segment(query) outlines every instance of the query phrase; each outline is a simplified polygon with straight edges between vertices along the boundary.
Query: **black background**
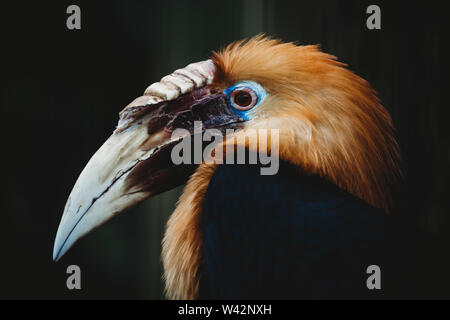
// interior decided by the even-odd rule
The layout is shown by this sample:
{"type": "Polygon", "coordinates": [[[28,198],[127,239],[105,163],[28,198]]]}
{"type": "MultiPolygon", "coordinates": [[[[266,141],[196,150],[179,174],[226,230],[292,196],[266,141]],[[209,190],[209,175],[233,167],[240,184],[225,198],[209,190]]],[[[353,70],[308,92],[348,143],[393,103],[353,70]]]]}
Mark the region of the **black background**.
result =
{"type": "Polygon", "coordinates": [[[393,117],[404,159],[405,181],[396,197],[396,215],[408,223],[422,226],[439,236],[444,244],[450,244],[450,228],[448,187],[450,149],[448,127],[448,45],[447,18],[443,2],[371,1],[236,1],[197,1],[168,0],[164,1],[98,1],[18,2],[1,5],[1,84],[2,190],[0,221],[0,298],[162,298],[160,243],[167,217],[173,209],[180,189],[156,197],[121,215],[81,241],[58,264],[51,260],[53,242],[65,202],[76,179],[89,158],[115,128],[118,112],[151,84],[175,69],[207,58],[210,52],[232,41],[264,31],[273,36],[303,44],[320,44],[323,50],[335,55],[351,69],[371,83],[393,117]],[[66,290],[66,267],[71,264],[80,265],[82,272],[82,291],[66,290]],[[66,8],[71,4],[80,5],[83,29],[75,31],[66,29],[66,8]],[[366,7],[371,4],[379,4],[382,14],[382,30],[366,29],[366,7]]]}

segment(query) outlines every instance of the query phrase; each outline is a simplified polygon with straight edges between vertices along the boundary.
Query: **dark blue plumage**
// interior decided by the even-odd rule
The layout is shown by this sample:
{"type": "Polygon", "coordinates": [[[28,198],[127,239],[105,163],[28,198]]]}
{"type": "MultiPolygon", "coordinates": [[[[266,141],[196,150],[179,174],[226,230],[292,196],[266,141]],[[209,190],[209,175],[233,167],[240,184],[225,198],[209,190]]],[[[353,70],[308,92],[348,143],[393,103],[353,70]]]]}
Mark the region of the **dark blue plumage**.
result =
{"type": "Polygon", "coordinates": [[[422,233],[403,228],[391,218],[322,178],[305,174],[287,163],[281,162],[279,173],[273,176],[261,176],[258,165],[221,165],[212,177],[203,204],[202,223],[204,256],[202,266],[199,298],[231,299],[256,298],[403,298],[440,296],[444,293],[437,286],[431,270],[440,266],[434,264],[434,259],[428,238],[422,233]],[[368,290],[366,284],[369,275],[365,272],[369,265],[378,265],[381,269],[381,290],[368,290]]]}

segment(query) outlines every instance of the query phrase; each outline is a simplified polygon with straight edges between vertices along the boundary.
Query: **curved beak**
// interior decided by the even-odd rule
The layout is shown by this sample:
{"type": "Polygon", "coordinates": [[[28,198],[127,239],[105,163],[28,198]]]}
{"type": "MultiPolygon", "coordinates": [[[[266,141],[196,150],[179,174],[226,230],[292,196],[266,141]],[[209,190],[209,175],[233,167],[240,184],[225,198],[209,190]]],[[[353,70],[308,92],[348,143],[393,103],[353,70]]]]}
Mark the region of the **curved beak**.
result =
{"type": "Polygon", "coordinates": [[[211,60],[193,64],[178,70],[149,87],[143,96],[136,99],[121,112],[117,129],[91,158],[79,176],[67,201],[54,243],[53,260],[59,260],[76,241],[117,214],[152,196],[171,189],[186,182],[191,173],[195,170],[195,164],[184,164],[176,165],[171,158],[171,150],[180,140],[179,136],[174,138],[172,134],[176,129],[183,129],[190,135],[196,134],[193,123],[202,122],[201,132],[209,128],[224,129],[238,125],[241,120],[229,108],[224,94],[210,91],[210,86],[215,70],[211,60]]]}

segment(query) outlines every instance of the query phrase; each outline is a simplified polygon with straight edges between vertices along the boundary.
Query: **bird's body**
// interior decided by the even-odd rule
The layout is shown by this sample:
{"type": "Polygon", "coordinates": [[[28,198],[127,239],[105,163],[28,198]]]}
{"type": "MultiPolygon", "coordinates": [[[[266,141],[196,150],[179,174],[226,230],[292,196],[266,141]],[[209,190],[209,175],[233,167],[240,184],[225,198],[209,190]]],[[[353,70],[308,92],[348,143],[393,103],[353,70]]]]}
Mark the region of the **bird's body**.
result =
{"type": "Polygon", "coordinates": [[[201,280],[206,282],[200,295],[229,299],[240,298],[347,298],[363,297],[370,293],[366,286],[367,267],[373,264],[384,265],[379,251],[388,232],[387,217],[358,199],[318,176],[304,174],[287,163],[283,163],[278,174],[273,176],[260,176],[255,166],[224,166],[219,168],[213,176],[204,201],[202,220],[204,263],[201,280]],[[228,190],[227,197],[217,197],[228,190]],[[238,177],[240,184],[234,183],[238,177]]]}
{"type": "Polygon", "coordinates": [[[178,70],[148,88],[143,97],[138,98],[122,111],[117,129],[92,158],[80,176],[67,203],[55,243],[54,256],[58,260],[75,241],[116,214],[155,194],[163,192],[189,180],[168,223],[162,251],[167,297],[172,298],[340,298],[371,297],[366,285],[367,266],[381,264],[387,273],[386,279],[398,279],[384,291],[396,297],[396,286],[406,288],[402,277],[397,277],[401,252],[393,251],[392,241],[397,244],[405,241],[395,236],[395,228],[386,214],[389,210],[390,190],[400,176],[398,146],[394,137],[392,121],[368,83],[348,70],[332,56],[320,52],[316,46],[298,46],[258,36],[246,42],[237,42],[213,54],[212,59],[194,64],[178,70]],[[196,168],[190,165],[179,165],[173,161],[173,151],[180,140],[174,133],[182,129],[184,136],[196,135],[195,122],[200,122],[202,133],[212,128],[226,137],[217,150],[224,150],[223,159],[235,148],[243,148],[250,152],[262,153],[263,149],[281,161],[280,169],[272,176],[265,176],[253,166],[230,166],[226,164],[203,162],[196,168]],[[256,130],[268,132],[268,150],[259,142],[255,146],[242,137],[256,130]]]}
{"type": "Polygon", "coordinates": [[[449,296],[446,287],[449,278],[442,277],[446,269],[439,261],[440,248],[425,232],[401,225],[398,221],[378,210],[319,176],[306,174],[288,163],[282,162],[278,175],[260,176],[258,166],[246,165],[220,166],[213,175],[205,196],[202,214],[201,229],[203,233],[203,263],[200,269],[199,297],[206,299],[357,299],[424,298],[449,296]],[[372,274],[370,266],[378,266],[381,272],[380,289],[368,288],[367,281],[372,274]]]}

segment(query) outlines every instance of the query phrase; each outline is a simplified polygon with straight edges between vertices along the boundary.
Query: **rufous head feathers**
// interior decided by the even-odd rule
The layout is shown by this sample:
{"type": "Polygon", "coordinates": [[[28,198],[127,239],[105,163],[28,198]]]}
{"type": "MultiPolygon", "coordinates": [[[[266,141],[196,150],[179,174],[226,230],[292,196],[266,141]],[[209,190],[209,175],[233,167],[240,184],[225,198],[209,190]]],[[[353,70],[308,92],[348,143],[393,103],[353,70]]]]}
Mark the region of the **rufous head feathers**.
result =
{"type": "Polygon", "coordinates": [[[249,40],[232,43],[219,52],[214,52],[213,59],[216,69],[213,85],[218,89],[222,89],[242,80],[250,80],[260,83],[270,94],[254,112],[252,120],[247,123],[247,128],[270,128],[279,129],[280,140],[279,145],[281,158],[302,167],[306,172],[318,174],[329,179],[342,188],[359,197],[375,207],[388,211],[390,199],[390,188],[400,176],[399,164],[400,158],[398,145],[395,138],[392,121],[388,113],[381,105],[376,93],[368,82],[346,69],[345,64],[338,62],[334,56],[321,52],[316,45],[298,46],[292,43],[284,43],[259,35],[249,40]]]}

